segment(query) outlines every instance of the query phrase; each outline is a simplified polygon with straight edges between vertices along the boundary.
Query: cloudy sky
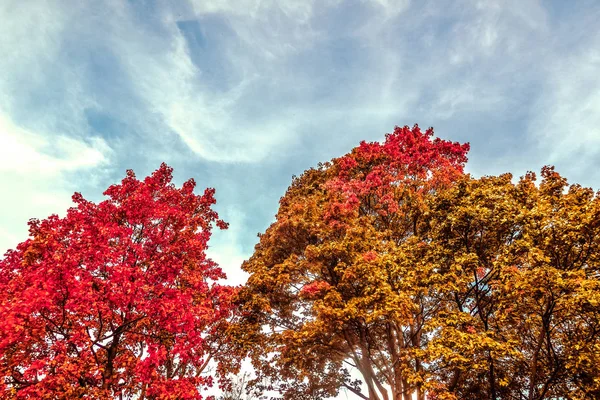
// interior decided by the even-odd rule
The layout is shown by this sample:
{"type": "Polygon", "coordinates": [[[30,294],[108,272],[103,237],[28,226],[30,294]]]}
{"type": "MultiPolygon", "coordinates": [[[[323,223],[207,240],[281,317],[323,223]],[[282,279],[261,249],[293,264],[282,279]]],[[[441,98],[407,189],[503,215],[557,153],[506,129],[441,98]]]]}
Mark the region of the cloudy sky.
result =
{"type": "Polygon", "coordinates": [[[346,152],[363,140],[379,140],[396,125],[433,126],[440,137],[471,143],[469,171],[478,176],[512,171],[516,176],[550,163],[571,180],[600,190],[600,4],[597,0],[553,1],[279,0],[75,1],[1,0],[0,7],[0,185],[2,189],[0,220],[0,252],[27,238],[26,220],[66,211],[73,191],[81,191],[89,199],[100,200],[102,191],[131,168],[142,178],[164,161],[174,167],[177,184],[193,176],[201,187],[216,187],[219,211],[232,227],[213,236],[211,252],[228,273],[233,284],[246,280],[238,266],[252,251],[258,233],[272,222],[279,200],[294,174],[346,152]]]}

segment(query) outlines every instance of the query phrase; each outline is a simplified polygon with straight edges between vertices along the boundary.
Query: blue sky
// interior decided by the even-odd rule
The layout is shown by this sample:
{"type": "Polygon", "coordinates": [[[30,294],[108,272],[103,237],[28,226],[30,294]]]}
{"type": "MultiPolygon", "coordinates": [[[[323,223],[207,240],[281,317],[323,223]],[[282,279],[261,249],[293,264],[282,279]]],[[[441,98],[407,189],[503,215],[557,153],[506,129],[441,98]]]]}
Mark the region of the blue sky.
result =
{"type": "Polygon", "coordinates": [[[440,137],[472,143],[468,170],[476,176],[509,172],[519,175],[551,163],[570,180],[600,190],[600,3],[594,0],[552,1],[281,0],[99,1],[1,1],[0,8],[0,182],[3,206],[0,215],[0,253],[27,237],[27,218],[65,212],[73,190],[99,201],[102,191],[131,168],[142,178],[164,161],[174,167],[177,184],[193,176],[201,187],[216,187],[220,215],[231,224],[228,231],[215,233],[210,253],[225,268],[234,284],[246,280],[238,265],[251,254],[257,234],[270,224],[292,175],[346,152],[363,140],[379,140],[396,125],[433,126],[440,137]]]}

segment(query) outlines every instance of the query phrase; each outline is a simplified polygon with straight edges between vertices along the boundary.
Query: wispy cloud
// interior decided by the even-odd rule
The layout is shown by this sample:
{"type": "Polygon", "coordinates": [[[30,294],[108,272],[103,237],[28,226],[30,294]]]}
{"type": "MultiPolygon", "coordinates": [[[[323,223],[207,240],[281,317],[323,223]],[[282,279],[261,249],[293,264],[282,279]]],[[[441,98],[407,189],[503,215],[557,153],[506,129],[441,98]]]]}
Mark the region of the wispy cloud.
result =
{"type": "Polygon", "coordinates": [[[111,150],[101,138],[93,138],[86,142],[60,135],[55,136],[29,131],[18,126],[5,114],[0,113],[0,169],[0,185],[3,189],[2,206],[4,212],[0,213],[0,248],[2,253],[8,248],[14,246],[26,237],[26,226],[24,222],[33,217],[43,218],[52,213],[63,212],[68,207],[73,188],[68,179],[72,173],[100,167],[108,162],[111,150]]]}
{"type": "Polygon", "coordinates": [[[599,155],[600,137],[600,61],[600,36],[588,39],[590,44],[578,48],[571,54],[566,54],[549,67],[544,93],[535,103],[534,116],[530,123],[530,134],[538,139],[542,147],[547,153],[549,162],[572,165],[565,165],[571,173],[593,174],[596,179],[600,180],[600,173],[596,173],[597,168],[589,168],[589,161],[599,155]]]}
{"type": "MultiPolygon", "coordinates": [[[[599,91],[597,19],[600,7],[593,2],[581,2],[579,9],[558,1],[516,0],[506,1],[310,0],[276,1],[272,0],[129,2],[112,0],[76,3],[52,1],[29,4],[8,0],[0,4],[0,109],[12,142],[0,169],[20,167],[20,175],[4,185],[24,191],[26,186],[42,185],[41,198],[66,198],[66,191],[82,186],[97,198],[105,186],[120,178],[126,168],[134,168],[140,175],[148,173],[164,160],[175,166],[176,176],[198,178],[199,184],[217,187],[218,207],[232,223],[230,232],[215,234],[214,257],[231,266],[250,253],[257,233],[270,222],[291,175],[351,149],[362,139],[378,140],[396,124],[433,125],[440,136],[472,142],[470,171],[478,175],[513,171],[517,174],[554,162],[576,180],[599,187],[600,176],[581,170],[599,169],[597,159],[599,91]],[[100,164],[104,171],[91,180],[100,164]]],[[[19,224],[24,225],[25,217],[63,209],[63,204],[41,209],[32,202],[18,200],[22,210],[19,224]]],[[[6,231],[22,232],[15,221],[6,231]]]]}
{"type": "Polygon", "coordinates": [[[97,137],[90,139],[90,143],[86,143],[67,136],[55,136],[50,143],[50,135],[45,135],[28,131],[15,125],[6,115],[0,114],[0,137],[2,144],[0,151],[0,157],[4,161],[0,165],[0,172],[28,175],[35,173],[45,177],[52,177],[62,173],[84,168],[90,168],[107,161],[106,155],[110,150],[103,139],[97,137]]]}

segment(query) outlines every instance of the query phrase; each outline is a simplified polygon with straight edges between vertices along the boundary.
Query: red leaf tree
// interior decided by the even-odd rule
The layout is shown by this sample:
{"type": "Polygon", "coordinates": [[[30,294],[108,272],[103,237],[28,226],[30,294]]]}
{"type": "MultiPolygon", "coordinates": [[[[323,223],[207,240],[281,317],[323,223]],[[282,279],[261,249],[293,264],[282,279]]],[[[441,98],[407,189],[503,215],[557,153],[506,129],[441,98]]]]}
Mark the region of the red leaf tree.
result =
{"type": "Polygon", "coordinates": [[[121,183],[110,187],[104,193],[109,199],[98,203],[86,200],[78,192],[72,197],[77,207],[70,208],[64,218],[54,215],[42,221],[33,219],[29,222],[31,238],[6,253],[0,265],[0,398],[74,398],[201,399],[200,391],[213,384],[213,378],[205,373],[210,360],[216,360],[217,373],[227,372],[221,356],[228,353],[227,344],[218,339],[233,309],[230,299],[234,289],[216,283],[225,274],[205,253],[213,224],[224,230],[227,226],[211,207],[215,202],[213,189],[208,189],[201,195],[194,195],[195,182],[190,179],[179,189],[172,182],[172,169],[163,163],[152,175],[140,182],[130,170],[121,183]]]}

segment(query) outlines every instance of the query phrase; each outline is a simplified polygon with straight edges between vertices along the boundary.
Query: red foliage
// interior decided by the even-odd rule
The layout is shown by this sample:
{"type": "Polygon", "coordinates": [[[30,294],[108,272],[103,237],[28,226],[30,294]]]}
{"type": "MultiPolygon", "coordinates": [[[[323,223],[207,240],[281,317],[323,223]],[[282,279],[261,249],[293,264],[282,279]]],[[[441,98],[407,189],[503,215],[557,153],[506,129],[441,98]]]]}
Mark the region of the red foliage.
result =
{"type": "Polygon", "coordinates": [[[330,284],[324,281],[315,281],[310,283],[309,283],[302,287],[300,294],[302,298],[309,299],[314,299],[319,297],[325,293],[325,292],[331,288],[330,284]]]}
{"type": "Polygon", "coordinates": [[[333,227],[345,225],[341,221],[346,216],[351,215],[362,206],[371,209],[382,217],[401,212],[400,204],[410,202],[417,204],[426,195],[449,185],[463,174],[470,145],[433,138],[433,129],[430,128],[423,132],[417,124],[410,128],[396,126],[393,133],[387,134],[384,142],[363,142],[350,153],[344,156],[333,160],[335,175],[326,185],[331,192],[341,194],[337,201],[332,201],[324,219],[333,227]]]}
{"type": "Polygon", "coordinates": [[[150,176],[140,182],[130,170],[120,184],[109,187],[104,194],[109,198],[97,204],[86,200],[78,192],[72,197],[77,206],[68,210],[66,217],[51,216],[44,220],[30,220],[30,238],[6,254],[0,265],[0,398],[145,398],[200,399],[199,389],[212,384],[212,378],[201,374],[209,359],[218,355],[217,332],[232,311],[231,296],[234,289],[214,283],[225,275],[205,254],[213,223],[223,229],[227,226],[210,207],[215,203],[213,188],[200,195],[194,195],[195,182],[191,179],[178,189],[171,183],[172,169],[164,164],[150,176]]]}

